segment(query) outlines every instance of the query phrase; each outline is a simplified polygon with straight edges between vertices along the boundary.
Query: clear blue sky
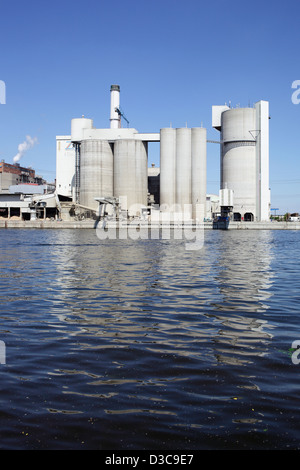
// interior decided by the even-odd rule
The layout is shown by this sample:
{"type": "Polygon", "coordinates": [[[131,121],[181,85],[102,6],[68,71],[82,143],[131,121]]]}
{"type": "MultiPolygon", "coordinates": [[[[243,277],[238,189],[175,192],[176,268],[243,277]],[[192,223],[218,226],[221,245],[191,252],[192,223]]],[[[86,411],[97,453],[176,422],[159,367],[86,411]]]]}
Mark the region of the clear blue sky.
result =
{"type": "MultiPolygon", "coordinates": [[[[163,127],[202,126],[207,128],[209,140],[217,140],[220,134],[211,127],[211,106],[231,101],[231,105],[249,106],[261,99],[270,101],[270,179],[272,206],[282,213],[300,211],[300,106],[292,103],[292,82],[300,78],[299,62],[300,2],[217,0],[213,1],[141,0],[88,0],[82,1],[56,0],[48,1],[11,1],[0,4],[0,79],[6,83],[6,105],[0,105],[0,158],[11,163],[20,143],[29,135],[38,139],[38,143],[24,155],[20,163],[33,167],[49,181],[55,179],[55,135],[70,134],[70,119],[83,115],[93,119],[95,127],[109,127],[110,84],[119,84],[121,88],[121,106],[131,125],[141,132],[158,132],[163,127]]],[[[219,145],[208,143],[208,192],[217,194],[219,189],[219,145]]],[[[149,163],[159,164],[159,144],[150,144],[149,163]]]]}

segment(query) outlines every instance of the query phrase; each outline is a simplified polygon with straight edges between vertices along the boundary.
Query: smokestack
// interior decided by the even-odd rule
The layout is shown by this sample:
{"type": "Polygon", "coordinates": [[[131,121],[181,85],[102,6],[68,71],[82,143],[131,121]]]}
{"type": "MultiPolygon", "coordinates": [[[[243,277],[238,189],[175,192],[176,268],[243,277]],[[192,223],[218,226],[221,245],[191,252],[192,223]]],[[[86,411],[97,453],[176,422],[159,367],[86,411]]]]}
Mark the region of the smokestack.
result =
{"type": "Polygon", "coordinates": [[[111,99],[110,120],[110,128],[116,129],[121,127],[121,123],[120,106],[120,86],[118,85],[111,85],[111,99]]]}

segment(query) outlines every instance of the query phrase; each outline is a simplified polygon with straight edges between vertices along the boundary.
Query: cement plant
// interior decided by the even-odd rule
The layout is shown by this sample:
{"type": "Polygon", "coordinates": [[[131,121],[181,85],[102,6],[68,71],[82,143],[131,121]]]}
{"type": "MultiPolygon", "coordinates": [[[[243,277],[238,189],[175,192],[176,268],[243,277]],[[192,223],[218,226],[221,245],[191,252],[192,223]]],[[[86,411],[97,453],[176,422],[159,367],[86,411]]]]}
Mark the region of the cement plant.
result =
{"type": "MultiPolygon", "coordinates": [[[[193,224],[202,223],[207,228],[282,228],[282,225],[271,224],[271,200],[269,178],[269,102],[259,100],[253,107],[235,108],[225,105],[212,105],[212,126],[216,131],[216,141],[207,140],[207,131],[204,127],[162,128],[156,133],[140,133],[135,129],[129,127],[129,123],[120,106],[120,85],[110,85],[110,128],[94,128],[93,120],[84,116],[72,119],[70,126],[70,135],[56,135],[56,175],[55,184],[49,184],[31,168],[21,167],[19,163],[9,164],[4,161],[0,162],[0,226],[10,226],[13,222],[28,226],[30,222],[46,222],[52,222],[56,228],[59,221],[62,226],[94,226],[95,222],[103,220],[107,223],[126,221],[179,224],[188,222],[193,224]],[[220,148],[220,194],[207,194],[207,147],[211,144],[218,144],[220,148]],[[148,159],[148,145],[157,141],[160,145],[160,166],[151,165],[148,159]]],[[[299,221],[298,214],[292,214],[290,220],[299,221]]],[[[287,223],[284,228],[291,228],[287,223]]]]}

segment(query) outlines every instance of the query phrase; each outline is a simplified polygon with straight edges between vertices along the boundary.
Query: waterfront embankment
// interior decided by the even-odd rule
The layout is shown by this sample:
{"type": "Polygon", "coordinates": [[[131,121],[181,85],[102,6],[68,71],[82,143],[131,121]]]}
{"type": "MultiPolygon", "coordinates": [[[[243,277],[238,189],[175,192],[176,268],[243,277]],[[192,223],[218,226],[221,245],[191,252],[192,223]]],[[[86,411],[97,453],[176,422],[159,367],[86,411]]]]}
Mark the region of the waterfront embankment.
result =
{"type": "MultiPolygon", "coordinates": [[[[0,229],[19,229],[17,228],[26,229],[94,229],[99,227],[98,221],[93,220],[71,221],[47,220],[41,219],[30,221],[3,219],[0,222],[0,229]]],[[[230,222],[228,229],[231,230],[300,230],[300,223],[296,222],[283,222],[272,221],[268,222],[230,222]]],[[[125,225],[123,223],[122,227],[133,228],[133,229],[146,227],[145,222],[135,221],[125,225]]],[[[213,222],[204,222],[204,229],[213,229],[213,222]]],[[[153,224],[149,223],[148,228],[162,228],[162,226],[155,223],[153,224]]],[[[115,227],[115,223],[106,222],[106,228],[115,227]]],[[[176,228],[180,225],[174,224],[169,228],[176,228]]]]}

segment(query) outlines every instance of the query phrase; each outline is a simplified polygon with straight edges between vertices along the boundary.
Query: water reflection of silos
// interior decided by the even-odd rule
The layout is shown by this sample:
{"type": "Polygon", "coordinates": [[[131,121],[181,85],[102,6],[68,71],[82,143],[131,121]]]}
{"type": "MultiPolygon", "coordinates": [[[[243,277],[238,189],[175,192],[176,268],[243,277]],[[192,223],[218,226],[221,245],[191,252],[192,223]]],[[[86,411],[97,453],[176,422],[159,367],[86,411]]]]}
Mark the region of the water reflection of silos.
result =
{"type": "Polygon", "coordinates": [[[263,315],[270,308],[269,300],[272,295],[272,270],[271,265],[272,257],[270,248],[272,239],[272,231],[242,231],[230,230],[220,236],[216,235],[215,245],[217,254],[214,264],[216,272],[214,284],[217,288],[218,293],[214,301],[209,304],[218,324],[218,333],[214,338],[214,354],[219,362],[234,365],[245,365],[253,361],[253,357],[263,355],[267,352],[272,336],[272,325],[268,322],[269,316],[263,315]]]}
{"type": "Polygon", "coordinates": [[[114,144],[114,196],[121,199],[121,205],[123,209],[128,210],[128,216],[140,215],[142,207],[147,205],[147,145],[145,142],[131,139],[123,139],[121,140],[116,140],[114,144]]]}
{"type": "Polygon", "coordinates": [[[113,196],[113,155],[111,147],[108,141],[104,140],[83,140],[81,144],[80,167],[80,204],[89,208],[98,209],[98,203],[94,197],[113,196]]]}
{"type": "Polygon", "coordinates": [[[220,237],[218,249],[222,256],[219,256],[215,266],[218,271],[216,278],[220,294],[222,295],[222,302],[217,305],[217,309],[221,311],[256,312],[262,312],[268,309],[267,301],[271,295],[270,288],[272,282],[271,259],[270,246],[272,239],[272,233],[268,231],[259,231],[254,235],[254,231],[241,231],[244,233],[233,231],[228,231],[225,236],[220,237]]]}

